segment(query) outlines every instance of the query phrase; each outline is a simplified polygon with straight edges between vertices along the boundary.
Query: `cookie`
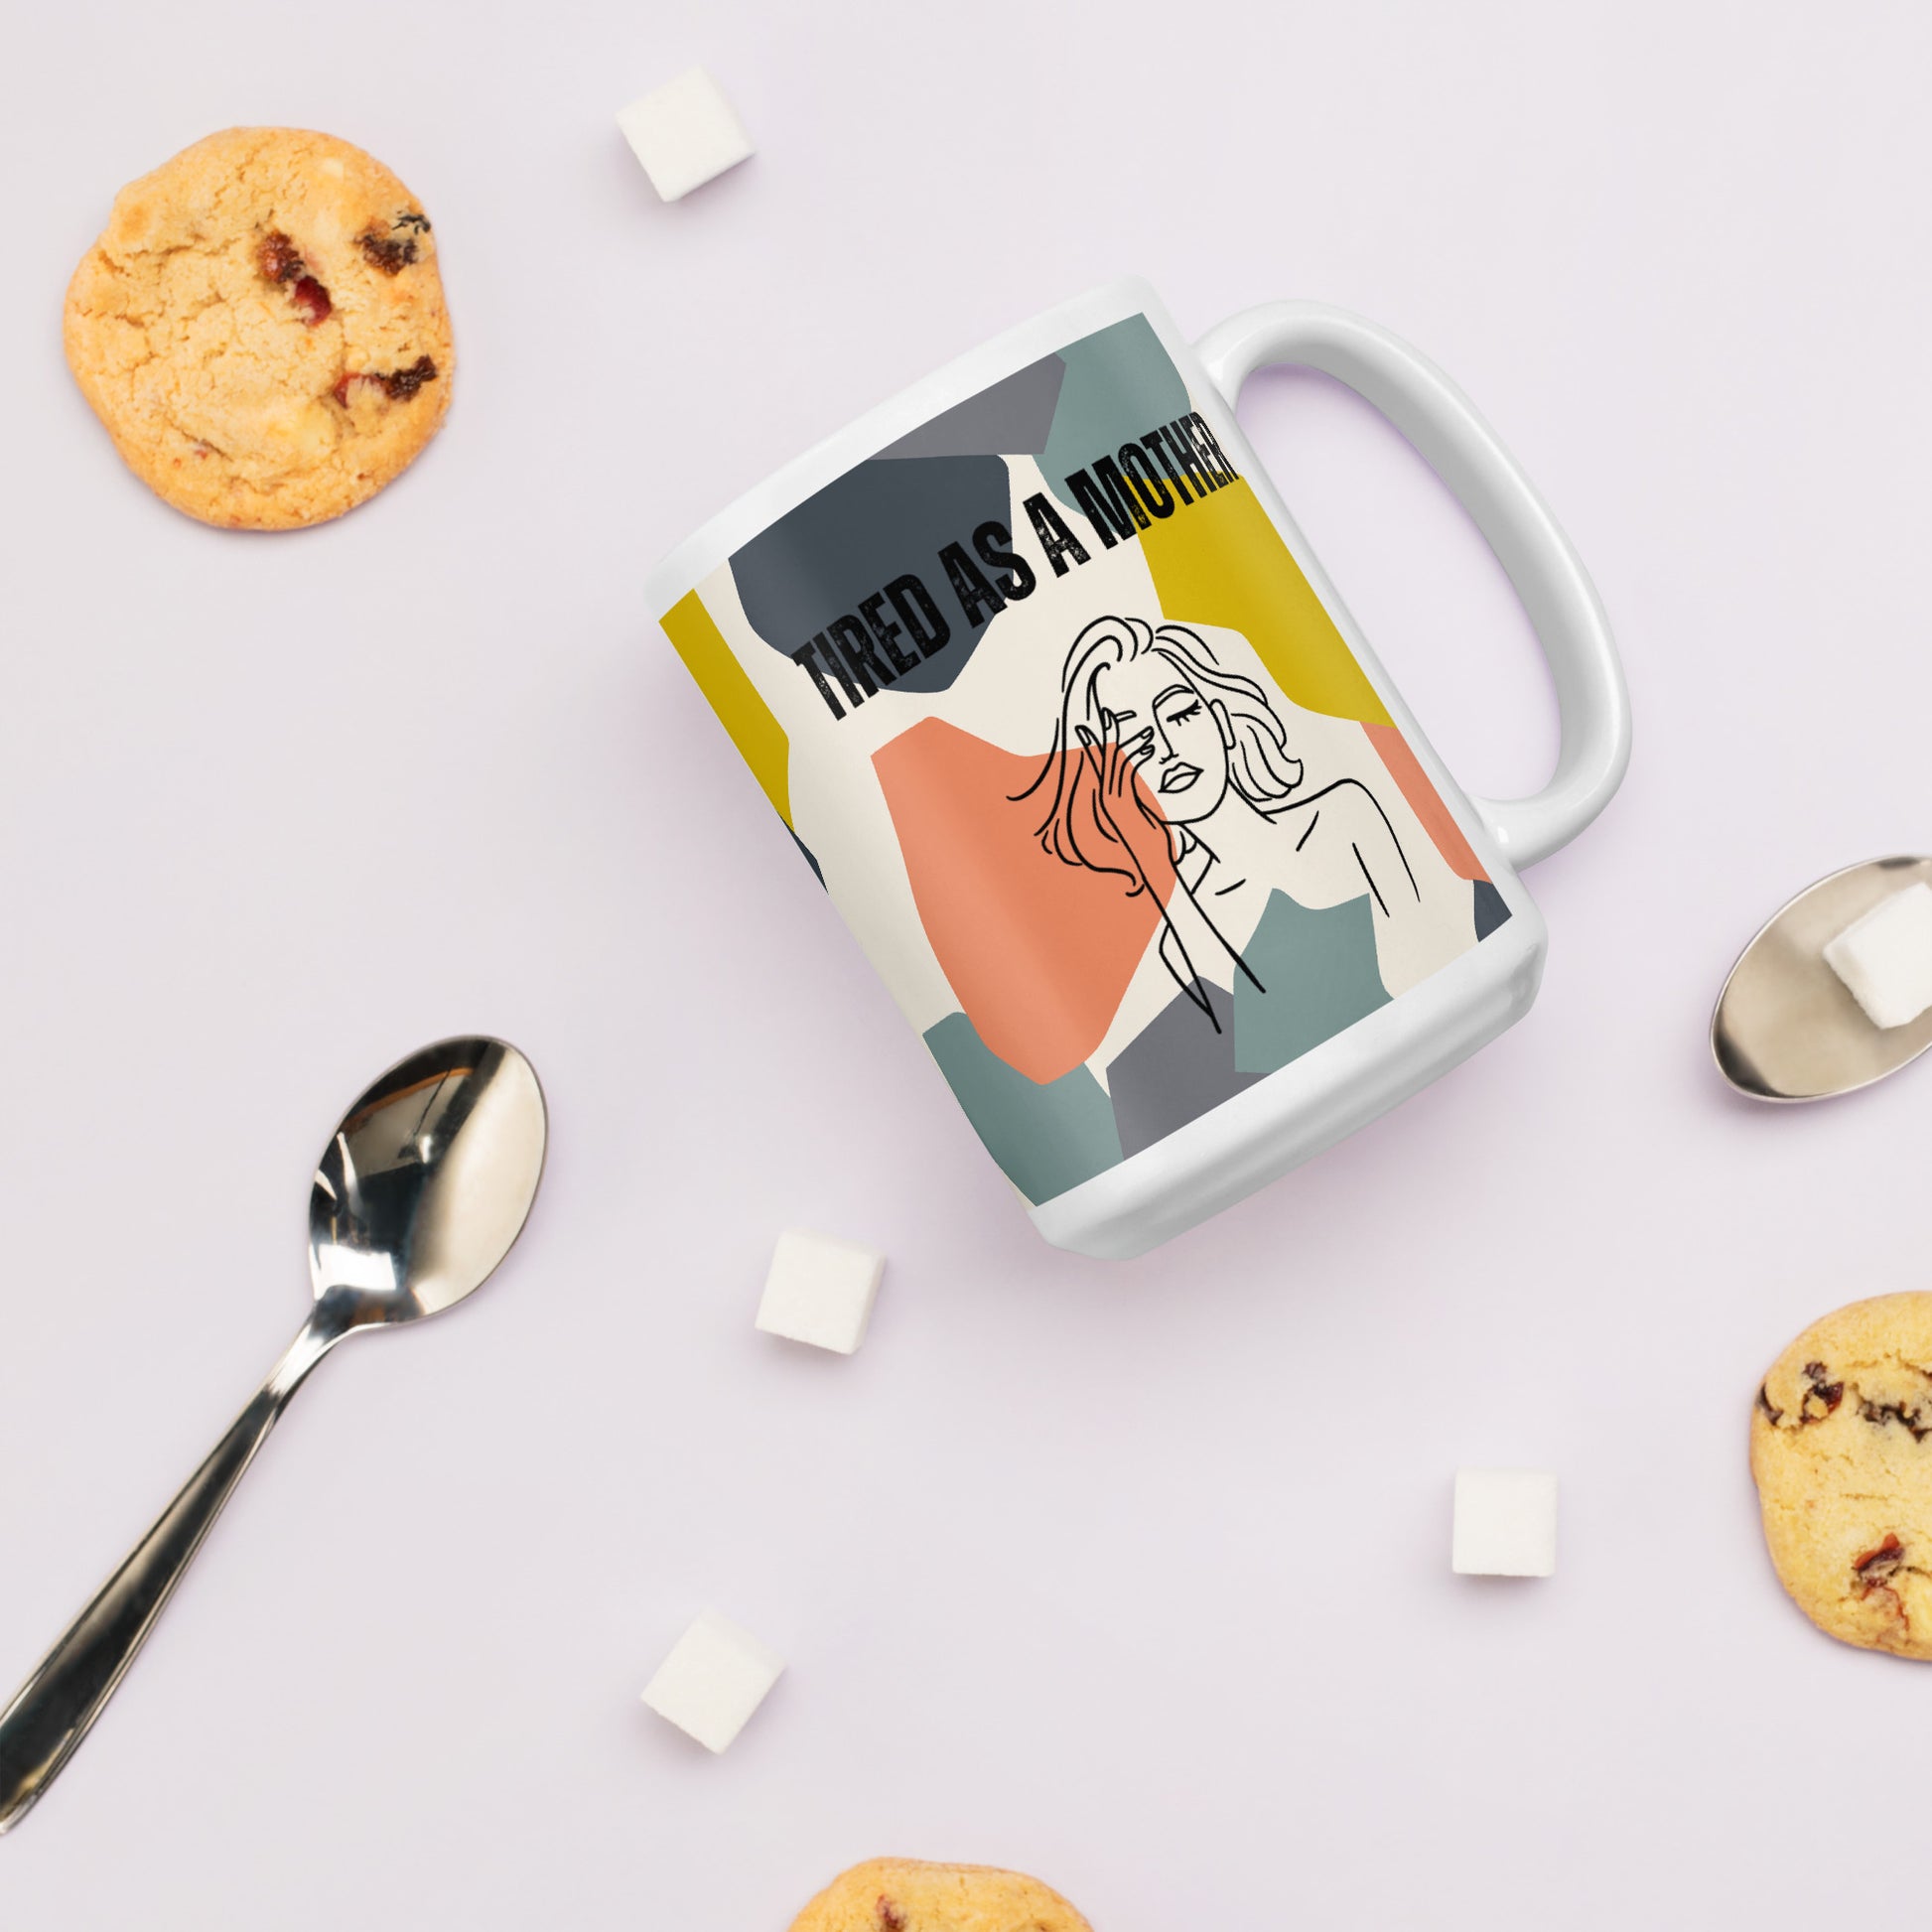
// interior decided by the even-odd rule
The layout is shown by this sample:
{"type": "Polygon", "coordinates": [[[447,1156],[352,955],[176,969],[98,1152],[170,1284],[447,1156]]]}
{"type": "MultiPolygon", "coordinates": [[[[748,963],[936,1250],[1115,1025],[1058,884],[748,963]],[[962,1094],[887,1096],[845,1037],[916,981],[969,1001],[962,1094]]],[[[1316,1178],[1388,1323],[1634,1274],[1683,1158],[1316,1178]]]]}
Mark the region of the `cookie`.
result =
{"type": "Polygon", "coordinates": [[[394,174],[357,148],[324,133],[243,127],[208,136],[119,193],[104,231],[77,267],[67,296],[64,343],[73,375],[130,468],[169,503],[202,521],[232,528],[288,530],[332,518],[367,499],[407,467],[438,429],[449,405],[455,357],[432,228],[420,206],[394,174]]]}
{"type": "Polygon", "coordinates": [[[1903,1293],[1851,1304],[1807,1328],[1778,1358],[1758,1393],[1751,1429],[1751,1462],[1770,1554],[1785,1588],[1816,1625],[1844,1642],[1912,1657],[1932,1657],[1932,1293],[1903,1293]]]}
{"type": "Polygon", "coordinates": [[[1063,1899],[1035,1879],[996,1868],[888,1859],[869,1862],[844,1872],[795,1919],[791,1932],[1092,1932],[1086,1920],[1063,1899]]]}

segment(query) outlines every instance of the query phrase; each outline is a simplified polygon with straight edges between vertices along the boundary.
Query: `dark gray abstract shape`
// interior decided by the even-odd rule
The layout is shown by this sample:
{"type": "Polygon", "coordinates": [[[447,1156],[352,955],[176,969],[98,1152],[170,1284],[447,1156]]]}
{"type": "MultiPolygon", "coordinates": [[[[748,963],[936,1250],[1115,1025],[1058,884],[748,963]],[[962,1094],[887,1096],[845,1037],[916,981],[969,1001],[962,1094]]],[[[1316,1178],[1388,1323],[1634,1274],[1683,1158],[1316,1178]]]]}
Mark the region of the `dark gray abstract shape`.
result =
{"type": "Polygon", "coordinates": [[[1130,1156],[1156,1143],[1254,1083],[1259,1075],[1240,1071],[1234,1062],[1235,1011],[1233,998],[1218,986],[1196,981],[1212,1007],[1213,1023],[1185,992],[1177,995],[1108,1066],[1108,1083],[1123,1156],[1130,1156]]]}
{"type": "Polygon", "coordinates": [[[929,693],[948,689],[968,661],[979,635],[961,606],[938,556],[948,543],[970,545],[976,527],[991,520],[1011,528],[1011,492],[1006,465],[999,456],[930,457],[916,464],[874,460],[863,463],[806,500],[734,554],[731,567],[746,618],[768,645],[788,657],[842,615],[859,616],[861,604],[906,573],[916,576],[937,605],[951,632],[947,642],[897,680],[892,688],[929,693]]]}
{"type": "Polygon", "coordinates": [[[1473,919],[1475,935],[1478,942],[1506,922],[1511,915],[1501,894],[1493,884],[1486,880],[1473,881],[1473,919]]]}
{"type": "Polygon", "coordinates": [[[1049,355],[944,412],[879,453],[879,460],[979,455],[1036,455],[1045,448],[1065,371],[1061,356],[1049,355]]]}
{"type": "Polygon", "coordinates": [[[807,862],[822,889],[824,885],[822,869],[815,856],[793,830],[791,835],[797,849],[807,862]]]}

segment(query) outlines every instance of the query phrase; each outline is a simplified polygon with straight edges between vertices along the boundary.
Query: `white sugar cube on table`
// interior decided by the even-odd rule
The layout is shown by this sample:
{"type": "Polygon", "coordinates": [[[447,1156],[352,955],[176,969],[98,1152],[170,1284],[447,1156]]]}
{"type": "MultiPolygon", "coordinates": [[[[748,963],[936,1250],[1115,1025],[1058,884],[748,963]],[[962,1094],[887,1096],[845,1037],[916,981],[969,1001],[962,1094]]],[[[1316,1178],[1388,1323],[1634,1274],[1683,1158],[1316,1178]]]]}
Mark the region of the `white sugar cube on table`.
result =
{"type": "Polygon", "coordinates": [[[693,1620],[641,1693],[644,1704],[713,1752],[721,1753],[733,1742],[783,1672],[785,1660],[758,1638],[709,1609],[693,1620]]]}
{"type": "Polygon", "coordinates": [[[1932,888],[1921,881],[1887,897],[1826,945],[1823,956],[1875,1027],[1886,1030],[1909,1024],[1932,1006],[1932,888]]]}
{"type": "Polygon", "coordinates": [[[1558,1482],[1555,1473],[1517,1469],[1460,1469],[1455,1474],[1451,1566],[1457,1575],[1546,1578],[1555,1574],[1558,1482]]]}
{"type": "Polygon", "coordinates": [[[885,1255],[867,1245],[801,1230],[787,1230],[778,1236],[756,1320],[758,1329],[846,1355],[855,1353],[865,1338],[885,1265],[885,1255]]]}
{"type": "Polygon", "coordinates": [[[618,123],[662,201],[677,201],[751,156],[755,151],[746,129],[715,80],[701,68],[694,68],[620,111],[618,123]]]}

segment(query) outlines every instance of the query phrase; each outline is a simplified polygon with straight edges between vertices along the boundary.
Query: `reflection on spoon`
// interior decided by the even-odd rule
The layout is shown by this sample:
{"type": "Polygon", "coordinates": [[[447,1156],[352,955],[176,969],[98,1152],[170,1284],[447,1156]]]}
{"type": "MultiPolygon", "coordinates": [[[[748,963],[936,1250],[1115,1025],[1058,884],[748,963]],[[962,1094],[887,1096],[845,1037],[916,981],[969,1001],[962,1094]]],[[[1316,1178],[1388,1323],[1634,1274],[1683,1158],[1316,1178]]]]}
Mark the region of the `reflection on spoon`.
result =
{"type": "Polygon", "coordinates": [[[1734,1088],[1754,1098],[1777,1101],[1811,1100],[1854,1091],[1894,1071],[1932,1046],[1932,1010],[1902,1026],[1881,1030],[1870,1021],[1824,959],[1824,947],[1854,921],[1895,893],[1921,880],[1932,884],[1932,858],[1894,857],[1852,866],[1809,887],[1780,909],[1752,939],[1731,969],[1714,1013],[1710,1039],[1719,1068],[1734,1088]]]}

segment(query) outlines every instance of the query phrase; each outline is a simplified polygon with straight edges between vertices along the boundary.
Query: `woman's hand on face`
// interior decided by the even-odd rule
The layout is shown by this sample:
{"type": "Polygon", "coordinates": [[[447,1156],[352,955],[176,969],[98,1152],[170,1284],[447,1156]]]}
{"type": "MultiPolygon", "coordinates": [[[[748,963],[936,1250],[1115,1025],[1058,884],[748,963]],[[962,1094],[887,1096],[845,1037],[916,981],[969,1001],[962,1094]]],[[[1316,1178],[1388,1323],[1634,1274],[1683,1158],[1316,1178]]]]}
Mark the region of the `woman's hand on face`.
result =
{"type": "Polygon", "coordinates": [[[1084,726],[1075,727],[1082,749],[1082,763],[1094,783],[1096,812],[1108,830],[1130,852],[1143,880],[1166,897],[1175,870],[1168,826],[1150,786],[1143,781],[1144,769],[1156,751],[1152,726],[1145,727],[1124,745],[1120,742],[1120,721],[1114,713],[1102,711],[1103,737],[1084,726]]]}
{"type": "Polygon", "coordinates": [[[1112,797],[1124,805],[1130,800],[1152,821],[1165,825],[1151,787],[1140,781],[1155,751],[1153,726],[1147,726],[1123,744],[1119,738],[1120,726],[1117,715],[1107,712],[1104,716],[1110,744],[1115,754],[1112,762],[1112,797]]]}

